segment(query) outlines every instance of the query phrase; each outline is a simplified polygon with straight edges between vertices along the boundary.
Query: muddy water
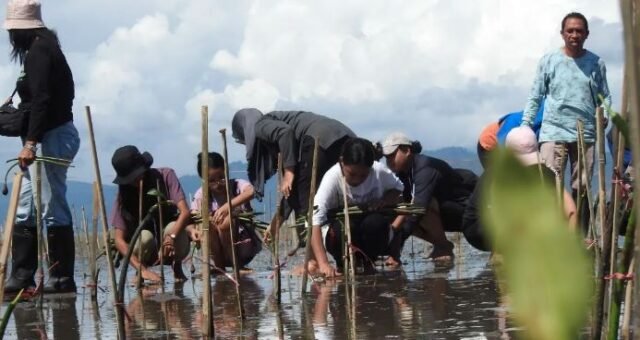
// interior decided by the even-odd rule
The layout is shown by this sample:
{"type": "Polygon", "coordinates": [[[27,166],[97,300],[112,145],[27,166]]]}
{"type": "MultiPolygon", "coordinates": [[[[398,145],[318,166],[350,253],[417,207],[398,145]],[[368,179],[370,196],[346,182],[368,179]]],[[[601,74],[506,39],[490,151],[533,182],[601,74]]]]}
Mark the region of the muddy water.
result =
{"type": "MultiPolygon", "coordinates": [[[[405,262],[402,270],[382,270],[378,275],[358,276],[354,289],[348,291],[355,296],[355,318],[349,321],[347,305],[347,286],[339,280],[334,282],[313,283],[305,296],[301,298],[299,276],[282,275],[282,303],[279,309],[273,302],[269,265],[271,256],[266,251],[250,264],[255,271],[241,278],[246,319],[242,322],[238,317],[238,309],[233,282],[223,276],[216,276],[212,286],[216,335],[222,339],[234,338],[255,339],[283,338],[288,339],[347,339],[350,335],[360,339],[505,339],[513,337],[514,331],[506,321],[506,311],[500,305],[495,279],[488,263],[488,255],[462,245],[453,267],[447,268],[437,267],[423,256],[427,251],[421,242],[415,241],[412,248],[409,241],[403,258],[405,262]]],[[[6,338],[31,339],[112,339],[116,337],[115,316],[106,276],[102,274],[97,302],[91,302],[88,289],[83,287],[83,262],[78,258],[77,281],[80,285],[78,293],[47,297],[41,312],[34,302],[22,302],[17,307],[7,329],[6,338]]],[[[147,286],[140,291],[130,286],[126,292],[127,332],[129,338],[144,339],[200,339],[200,310],[201,280],[197,279],[178,284],[170,279],[165,285],[165,290],[158,286],[147,286]]],[[[289,261],[288,268],[303,260],[301,254],[289,261]]],[[[189,264],[184,267],[187,274],[189,264]]]]}

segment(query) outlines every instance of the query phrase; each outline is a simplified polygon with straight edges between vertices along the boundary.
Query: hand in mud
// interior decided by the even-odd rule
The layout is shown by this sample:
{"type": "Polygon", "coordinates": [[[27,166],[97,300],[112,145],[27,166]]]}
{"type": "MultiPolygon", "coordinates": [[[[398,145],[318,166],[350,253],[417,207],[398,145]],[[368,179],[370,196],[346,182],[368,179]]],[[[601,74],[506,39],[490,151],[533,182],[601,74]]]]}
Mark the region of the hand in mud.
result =
{"type": "Polygon", "coordinates": [[[221,224],[229,214],[229,205],[230,204],[226,203],[223,205],[218,209],[217,209],[213,215],[213,222],[216,224],[221,224]]]}
{"type": "Polygon", "coordinates": [[[319,267],[319,274],[324,275],[326,279],[327,278],[333,278],[341,276],[341,275],[337,270],[336,268],[327,263],[328,264],[320,264],[319,267]]]}
{"type": "Polygon", "coordinates": [[[144,280],[147,280],[153,283],[160,282],[161,280],[160,276],[154,272],[150,270],[146,269],[143,269],[141,275],[144,280]]]}

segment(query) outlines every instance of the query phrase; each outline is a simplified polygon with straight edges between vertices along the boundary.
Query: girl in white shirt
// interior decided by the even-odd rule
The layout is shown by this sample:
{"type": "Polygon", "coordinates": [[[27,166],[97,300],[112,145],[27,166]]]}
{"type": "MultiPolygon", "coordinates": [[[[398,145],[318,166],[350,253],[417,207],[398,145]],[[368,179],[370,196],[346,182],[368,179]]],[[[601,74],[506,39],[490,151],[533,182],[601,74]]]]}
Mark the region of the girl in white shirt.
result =
{"type": "Polygon", "coordinates": [[[312,240],[311,238],[313,253],[320,273],[327,277],[333,277],[339,274],[336,268],[330,265],[326,252],[330,252],[338,266],[342,266],[342,248],[340,244],[341,230],[340,221],[330,216],[330,211],[343,206],[342,177],[345,176],[347,195],[349,206],[358,205],[367,210],[366,214],[351,216],[351,236],[353,245],[363,252],[367,259],[358,252],[358,262],[364,266],[365,272],[374,271],[371,261],[384,253],[389,243],[390,225],[395,217],[383,215],[376,210],[384,206],[400,203],[404,184],[384,165],[374,161],[375,156],[373,144],[368,140],[360,138],[353,138],[344,143],[339,162],[325,173],[314,199],[315,211],[313,217],[312,240]],[[326,250],[322,238],[321,227],[329,225],[329,229],[325,238],[326,250]]]}

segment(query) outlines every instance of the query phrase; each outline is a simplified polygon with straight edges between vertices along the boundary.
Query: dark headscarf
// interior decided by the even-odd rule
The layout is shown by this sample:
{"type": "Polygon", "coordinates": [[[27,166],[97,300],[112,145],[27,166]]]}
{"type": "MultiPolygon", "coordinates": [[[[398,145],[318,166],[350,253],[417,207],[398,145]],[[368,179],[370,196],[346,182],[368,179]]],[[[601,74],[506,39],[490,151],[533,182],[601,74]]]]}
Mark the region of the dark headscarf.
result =
{"type": "Polygon", "coordinates": [[[272,154],[266,144],[262,141],[256,138],[255,131],[255,125],[263,116],[262,112],[254,108],[248,108],[237,111],[234,116],[232,122],[232,136],[237,142],[245,145],[246,149],[246,158],[248,162],[248,176],[255,190],[255,197],[260,201],[264,195],[264,185],[267,179],[274,175],[276,171],[276,159],[277,155],[272,154]]]}

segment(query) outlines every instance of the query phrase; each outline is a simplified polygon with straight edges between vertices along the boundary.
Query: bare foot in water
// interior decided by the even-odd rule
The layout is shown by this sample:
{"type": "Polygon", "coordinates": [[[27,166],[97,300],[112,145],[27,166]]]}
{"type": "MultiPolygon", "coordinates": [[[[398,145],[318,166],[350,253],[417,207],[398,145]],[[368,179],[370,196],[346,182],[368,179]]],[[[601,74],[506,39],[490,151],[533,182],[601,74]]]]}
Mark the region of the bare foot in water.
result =
{"type": "Polygon", "coordinates": [[[179,263],[174,263],[173,267],[174,275],[175,282],[183,282],[187,280],[187,278],[183,271],[181,263],[177,262],[179,263]]]}

